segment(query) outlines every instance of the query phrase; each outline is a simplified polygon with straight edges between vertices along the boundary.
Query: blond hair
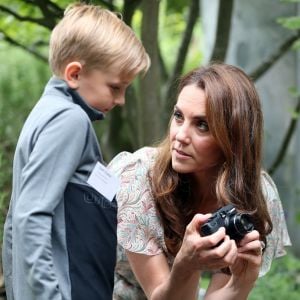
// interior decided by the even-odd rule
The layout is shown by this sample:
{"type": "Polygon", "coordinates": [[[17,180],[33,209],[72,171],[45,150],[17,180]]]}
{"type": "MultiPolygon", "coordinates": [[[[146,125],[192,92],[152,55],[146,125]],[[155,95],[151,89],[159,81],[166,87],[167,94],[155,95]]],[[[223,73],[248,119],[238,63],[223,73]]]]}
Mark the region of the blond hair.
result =
{"type": "Polygon", "coordinates": [[[99,69],[106,72],[109,68],[115,68],[120,71],[120,74],[136,74],[140,72],[146,72],[150,65],[150,59],[141,42],[130,27],[123,22],[115,13],[97,6],[84,4],[74,4],[66,8],[64,16],[60,22],[56,25],[51,34],[49,52],[49,63],[54,75],[61,77],[67,64],[73,61],[78,61],[82,63],[86,71],[94,69],[99,69]]]}

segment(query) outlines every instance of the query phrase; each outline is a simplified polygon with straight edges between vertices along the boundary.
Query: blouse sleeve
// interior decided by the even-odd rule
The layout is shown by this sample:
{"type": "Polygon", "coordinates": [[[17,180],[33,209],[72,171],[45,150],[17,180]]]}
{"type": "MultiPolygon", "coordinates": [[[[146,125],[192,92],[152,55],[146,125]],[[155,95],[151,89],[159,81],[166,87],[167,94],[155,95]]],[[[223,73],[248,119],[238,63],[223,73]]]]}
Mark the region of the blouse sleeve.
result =
{"type": "Polygon", "coordinates": [[[144,148],[132,154],[125,151],[114,158],[108,166],[121,180],[121,187],[116,196],[118,204],[118,226],[117,230],[118,242],[122,247],[129,251],[149,255],[156,255],[163,252],[162,245],[162,240],[163,235],[161,226],[156,212],[149,181],[148,174],[149,169],[153,161],[153,148],[144,148]]]}
{"type": "Polygon", "coordinates": [[[267,202],[269,212],[273,225],[273,229],[271,233],[267,236],[267,246],[263,255],[263,260],[259,275],[260,277],[263,276],[270,270],[272,261],[275,258],[280,257],[286,254],[285,246],[291,246],[291,241],[287,229],[284,212],[282,206],[278,192],[276,187],[272,179],[267,173],[263,172],[262,175],[262,183],[264,195],[267,202]]]}

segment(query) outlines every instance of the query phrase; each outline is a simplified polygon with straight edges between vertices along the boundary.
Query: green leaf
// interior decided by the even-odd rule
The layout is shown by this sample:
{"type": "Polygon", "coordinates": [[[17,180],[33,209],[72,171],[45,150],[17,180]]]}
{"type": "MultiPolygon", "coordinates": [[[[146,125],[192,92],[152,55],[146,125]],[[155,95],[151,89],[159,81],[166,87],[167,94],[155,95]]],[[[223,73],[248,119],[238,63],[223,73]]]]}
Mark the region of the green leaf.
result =
{"type": "Polygon", "coordinates": [[[300,39],[298,39],[298,40],[293,43],[295,44],[293,44],[291,49],[296,51],[299,50],[300,50],[300,39]]]}
{"type": "Polygon", "coordinates": [[[300,96],[300,91],[296,88],[298,87],[293,86],[289,88],[288,91],[291,96],[295,98],[299,96],[300,96]]]}
{"type": "Polygon", "coordinates": [[[167,0],[167,11],[169,12],[173,12],[182,13],[186,7],[188,7],[187,1],[185,0],[177,0],[175,1],[171,0],[167,0]]]}
{"type": "Polygon", "coordinates": [[[298,112],[293,109],[289,109],[290,114],[292,119],[295,120],[299,119],[300,115],[300,112],[298,112]]]}
{"type": "Polygon", "coordinates": [[[293,111],[291,117],[293,118],[291,119],[297,120],[295,119],[299,119],[300,115],[300,113],[295,111],[293,111]]]}
{"type": "Polygon", "coordinates": [[[279,18],[277,19],[278,23],[282,25],[284,27],[288,29],[295,30],[300,29],[300,17],[296,16],[292,16],[294,17],[283,18],[279,18]]]}

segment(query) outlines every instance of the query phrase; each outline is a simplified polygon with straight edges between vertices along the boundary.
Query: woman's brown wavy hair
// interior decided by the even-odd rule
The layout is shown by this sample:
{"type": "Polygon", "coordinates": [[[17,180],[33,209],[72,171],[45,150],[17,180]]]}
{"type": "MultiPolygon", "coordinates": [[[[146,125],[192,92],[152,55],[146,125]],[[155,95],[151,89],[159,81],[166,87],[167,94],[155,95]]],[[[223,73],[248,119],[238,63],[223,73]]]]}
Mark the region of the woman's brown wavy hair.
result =
{"type": "MultiPolygon", "coordinates": [[[[255,227],[260,233],[261,239],[266,241],[266,236],[272,229],[272,224],[262,192],[261,173],[263,119],[259,97],[252,81],[243,71],[236,67],[220,63],[217,63],[195,69],[182,78],[179,85],[178,94],[187,85],[196,85],[206,93],[206,116],[211,133],[223,151],[224,157],[224,163],[220,168],[215,187],[219,207],[230,203],[234,204],[239,211],[252,213],[255,227]]],[[[164,230],[164,238],[168,251],[175,256],[181,245],[186,227],[195,214],[200,212],[195,210],[196,206],[191,197],[191,187],[189,175],[180,174],[172,170],[169,134],[159,145],[158,156],[154,165],[151,176],[152,191],[164,230]]]]}

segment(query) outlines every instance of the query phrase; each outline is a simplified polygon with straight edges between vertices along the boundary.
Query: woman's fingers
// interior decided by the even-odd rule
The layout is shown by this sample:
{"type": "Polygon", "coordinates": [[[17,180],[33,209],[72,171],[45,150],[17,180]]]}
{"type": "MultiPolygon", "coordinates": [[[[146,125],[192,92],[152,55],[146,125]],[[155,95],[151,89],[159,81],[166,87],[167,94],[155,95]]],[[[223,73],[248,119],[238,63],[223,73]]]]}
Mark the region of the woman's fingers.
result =
{"type": "Polygon", "coordinates": [[[259,240],[259,233],[255,230],[246,235],[240,243],[239,247],[238,248],[238,258],[247,261],[254,266],[260,266],[260,265],[262,261],[263,246],[262,244],[263,242],[259,240]]]}
{"type": "Polygon", "coordinates": [[[259,267],[261,265],[262,261],[262,251],[261,249],[257,249],[259,250],[248,252],[239,252],[237,256],[238,258],[244,260],[248,262],[248,266],[252,265],[253,266],[259,267]]]}
{"type": "Polygon", "coordinates": [[[187,224],[186,230],[186,234],[199,234],[199,230],[202,225],[211,217],[211,214],[196,214],[188,225],[187,224]]]}
{"type": "Polygon", "coordinates": [[[199,262],[200,260],[203,266],[204,264],[207,269],[220,269],[228,266],[234,263],[237,256],[237,248],[234,240],[230,240],[229,236],[225,236],[218,244],[217,246],[211,247],[200,252],[199,253],[199,262]]]}
{"type": "Polygon", "coordinates": [[[224,238],[218,242],[217,246],[216,246],[211,250],[212,256],[214,256],[217,258],[222,258],[228,255],[228,253],[236,248],[234,241],[232,240],[227,236],[224,237],[226,238],[224,238]]]}
{"type": "MultiPolygon", "coordinates": [[[[208,236],[206,236],[202,237],[201,241],[205,247],[209,249],[213,248],[217,246],[223,242],[226,236],[225,228],[223,227],[221,227],[214,233],[208,236]]],[[[200,233],[199,234],[200,236],[200,233]]]]}
{"type": "Polygon", "coordinates": [[[200,227],[205,223],[207,222],[207,221],[211,216],[211,214],[201,214],[199,213],[195,215],[190,223],[186,228],[191,227],[196,230],[199,231],[200,227]]]}
{"type": "Polygon", "coordinates": [[[244,253],[248,252],[250,254],[262,255],[262,252],[265,246],[263,242],[259,240],[259,233],[255,230],[246,235],[240,243],[238,250],[239,253],[244,253]]]}
{"type": "Polygon", "coordinates": [[[255,240],[259,240],[259,238],[260,236],[258,231],[256,230],[254,230],[246,234],[242,240],[240,241],[239,246],[242,247],[248,243],[255,240]]]}
{"type": "Polygon", "coordinates": [[[248,251],[254,252],[259,254],[262,253],[262,249],[261,242],[260,240],[255,240],[248,243],[243,246],[238,248],[238,252],[241,253],[246,252],[250,252],[248,251]]]}
{"type": "Polygon", "coordinates": [[[237,249],[236,242],[234,240],[230,240],[228,236],[230,246],[229,250],[224,257],[224,261],[228,263],[230,265],[234,263],[236,259],[238,254],[237,249]]]}

